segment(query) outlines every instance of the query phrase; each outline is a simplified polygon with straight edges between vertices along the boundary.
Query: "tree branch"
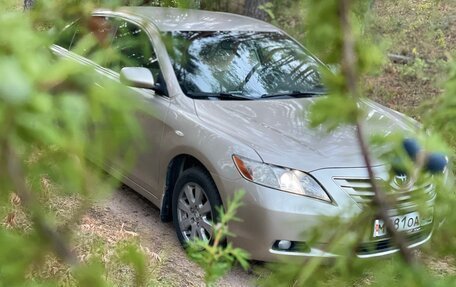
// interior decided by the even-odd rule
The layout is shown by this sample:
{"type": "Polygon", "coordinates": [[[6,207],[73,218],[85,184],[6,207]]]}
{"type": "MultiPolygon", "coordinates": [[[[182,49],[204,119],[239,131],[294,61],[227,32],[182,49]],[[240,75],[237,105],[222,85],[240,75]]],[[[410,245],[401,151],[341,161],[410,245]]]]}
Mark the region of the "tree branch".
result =
{"type": "MultiPolygon", "coordinates": [[[[357,116],[356,125],[356,132],[358,141],[368,173],[374,194],[374,204],[378,209],[377,211],[378,215],[383,221],[395,245],[397,246],[402,257],[407,264],[414,264],[414,257],[407,246],[407,242],[402,233],[396,231],[388,213],[391,208],[382,191],[379,187],[375,179],[375,174],[372,168],[372,163],[365,137],[363,124],[360,118],[357,116]]],[[[349,20],[349,13],[351,4],[351,0],[340,0],[340,18],[343,40],[343,46],[341,68],[342,73],[346,76],[348,92],[355,100],[359,100],[358,79],[358,74],[356,70],[356,65],[355,42],[351,26],[349,20]]]]}

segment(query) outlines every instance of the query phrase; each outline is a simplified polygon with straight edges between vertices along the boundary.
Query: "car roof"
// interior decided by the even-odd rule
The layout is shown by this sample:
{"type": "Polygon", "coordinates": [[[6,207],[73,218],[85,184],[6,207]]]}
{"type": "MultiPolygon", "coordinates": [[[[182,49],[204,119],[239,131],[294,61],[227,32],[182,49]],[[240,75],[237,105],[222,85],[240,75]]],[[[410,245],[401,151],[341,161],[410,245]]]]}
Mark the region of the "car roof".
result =
{"type": "Polygon", "coordinates": [[[160,31],[249,31],[280,31],[280,29],[268,23],[252,18],[240,15],[228,13],[189,9],[170,8],[158,7],[123,7],[113,10],[100,9],[95,12],[104,12],[111,11],[124,13],[140,17],[153,23],[160,31]]]}

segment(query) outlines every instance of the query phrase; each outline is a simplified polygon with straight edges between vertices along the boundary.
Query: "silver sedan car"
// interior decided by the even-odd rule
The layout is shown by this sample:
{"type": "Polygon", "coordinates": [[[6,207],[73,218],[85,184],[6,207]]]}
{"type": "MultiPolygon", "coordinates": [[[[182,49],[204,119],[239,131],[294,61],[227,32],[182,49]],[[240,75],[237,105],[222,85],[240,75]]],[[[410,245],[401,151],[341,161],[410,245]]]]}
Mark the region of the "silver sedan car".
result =
{"type": "MultiPolygon", "coordinates": [[[[261,21],[235,14],[167,8],[126,7],[115,10],[99,9],[92,14],[92,33],[107,45],[123,56],[115,59],[90,58],[90,53],[78,54],[74,48],[83,35],[76,21],[66,27],[59,42],[51,47],[54,53],[92,67],[103,76],[127,84],[156,115],[138,115],[148,143],[134,167],[127,172],[125,167],[111,163],[115,169],[123,172],[124,182],[158,207],[163,221],[173,220],[178,239],[184,244],[194,238],[210,240],[216,215],[216,206],[224,206],[236,191],[245,190],[244,204],[236,213],[242,221],[230,223],[230,229],[236,236],[227,239],[235,246],[247,250],[255,260],[273,261],[280,257],[337,256],[328,252],[325,240],[304,249],[314,228],[320,226],[322,216],[337,216],[349,218],[359,213],[374,197],[361,152],[358,147],[354,127],[345,126],[329,134],[322,130],[309,128],[308,107],[326,94],[319,71],[324,65],[297,42],[277,27],[261,21]]],[[[406,191],[401,187],[408,185],[406,176],[398,176],[390,187],[404,192],[401,212],[390,211],[393,219],[412,224],[398,225],[398,229],[405,231],[411,248],[429,241],[432,230],[432,218],[422,218],[407,195],[422,187],[409,185],[406,191]]],[[[361,104],[366,112],[366,125],[371,133],[414,130],[414,126],[408,117],[366,99],[361,104]]],[[[373,230],[357,251],[359,257],[372,257],[396,252],[380,219],[364,223],[373,230]]],[[[380,161],[373,166],[378,178],[386,181],[388,173],[380,161]]],[[[425,189],[431,206],[435,196],[434,187],[430,184],[425,189]]]]}

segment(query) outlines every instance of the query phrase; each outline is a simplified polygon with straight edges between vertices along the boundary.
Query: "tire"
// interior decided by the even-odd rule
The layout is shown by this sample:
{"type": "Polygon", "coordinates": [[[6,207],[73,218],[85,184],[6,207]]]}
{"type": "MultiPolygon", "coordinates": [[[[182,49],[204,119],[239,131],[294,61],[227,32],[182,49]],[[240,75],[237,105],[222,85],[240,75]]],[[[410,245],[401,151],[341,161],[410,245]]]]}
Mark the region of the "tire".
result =
{"type": "Polygon", "coordinates": [[[197,238],[204,240],[211,241],[213,238],[212,226],[213,222],[217,222],[218,216],[216,206],[222,206],[222,202],[215,184],[209,174],[201,168],[197,167],[193,167],[184,171],[179,177],[173,190],[172,207],[173,222],[178,239],[184,247],[188,241],[197,238]]]}

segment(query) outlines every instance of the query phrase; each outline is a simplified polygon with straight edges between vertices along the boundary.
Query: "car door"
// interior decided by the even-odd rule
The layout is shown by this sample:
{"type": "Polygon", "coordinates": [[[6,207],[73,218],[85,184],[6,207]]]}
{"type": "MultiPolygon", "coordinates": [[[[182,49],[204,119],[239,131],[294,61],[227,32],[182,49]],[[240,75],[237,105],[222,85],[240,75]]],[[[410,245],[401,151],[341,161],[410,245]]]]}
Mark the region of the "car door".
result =
{"type": "MultiPolygon", "coordinates": [[[[143,111],[137,112],[136,116],[141,126],[143,133],[142,141],[137,143],[137,148],[138,154],[136,162],[131,170],[125,174],[126,179],[130,185],[139,192],[145,195],[151,195],[154,202],[158,204],[162,191],[158,188],[159,182],[159,156],[164,127],[164,122],[166,118],[170,104],[170,100],[166,91],[166,85],[161,74],[160,65],[151,41],[148,35],[142,27],[126,20],[117,18],[112,20],[117,28],[116,34],[111,44],[113,49],[117,51],[120,57],[111,61],[108,67],[117,73],[124,67],[144,67],[149,69],[154,76],[156,89],[152,89],[130,88],[140,95],[141,104],[143,111]]],[[[127,167],[121,167],[122,171],[128,171],[127,167]]]]}
{"type": "Polygon", "coordinates": [[[78,27],[78,21],[73,22],[63,33],[57,44],[52,46],[53,52],[59,56],[71,59],[81,64],[91,66],[101,75],[118,82],[120,70],[124,67],[145,67],[150,69],[155,79],[158,79],[155,90],[130,87],[139,100],[142,110],[135,113],[144,135],[134,144],[138,152],[135,163],[132,167],[122,162],[111,159],[108,165],[122,174],[124,181],[137,191],[151,200],[156,204],[159,204],[162,191],[158,188],[159,164],[159,155],[164,127],[164,122],[170,106],[170,100],[167,95],[166,86],[160,71],[160,65],[148,35],[142,27],[126,20],[109,16],[98,15],[91,18],[89,26],[93,28],[86,33],[92,33],[101,43],[95,47],[96,51],[78,50],[76,54],[73,48],[77,46],[77,41],[85,35],[78,27]],[[118,57],[104,57],[102,53],[95,53],[109,46],[117,51],[118,57]]]}

